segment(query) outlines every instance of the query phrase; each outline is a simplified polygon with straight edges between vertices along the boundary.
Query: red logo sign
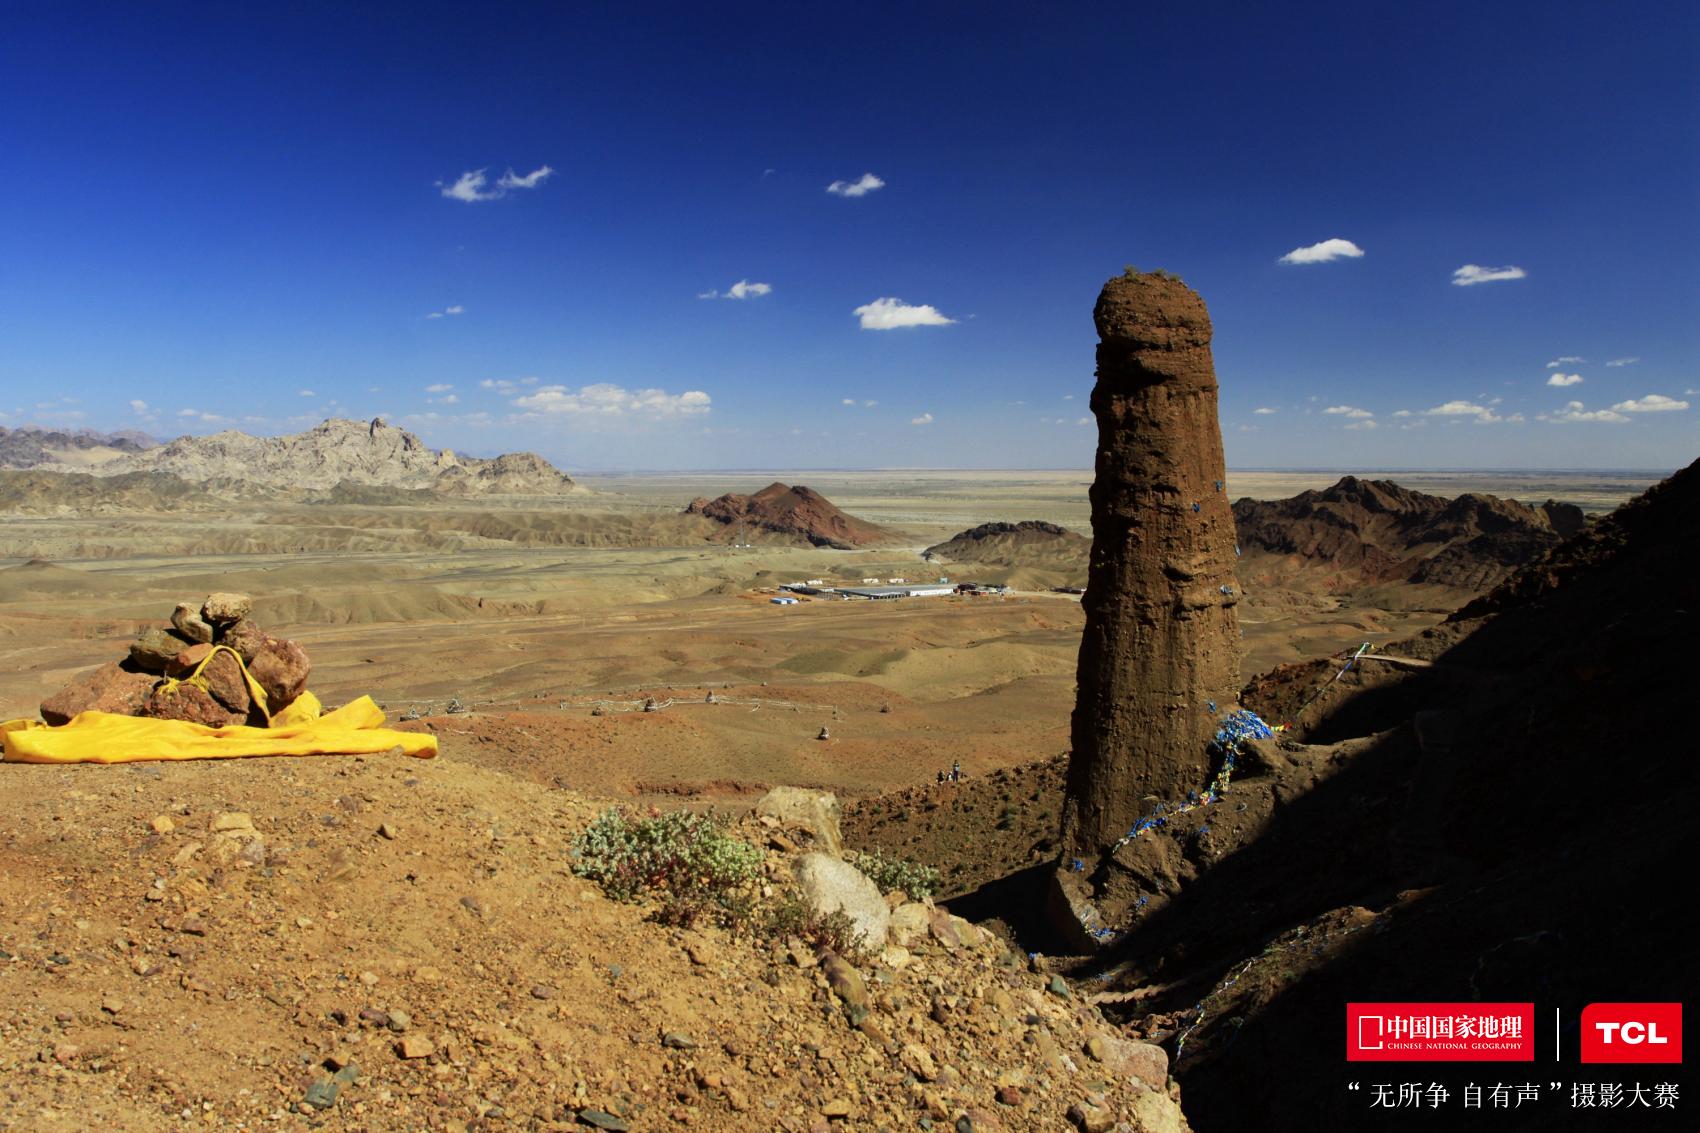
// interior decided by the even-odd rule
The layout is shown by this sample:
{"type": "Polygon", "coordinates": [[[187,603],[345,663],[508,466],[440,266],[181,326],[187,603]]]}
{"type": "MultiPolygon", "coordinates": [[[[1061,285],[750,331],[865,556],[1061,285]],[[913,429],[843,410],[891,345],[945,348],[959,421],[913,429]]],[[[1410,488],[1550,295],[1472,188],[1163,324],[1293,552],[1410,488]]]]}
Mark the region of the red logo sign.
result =
{"type": "Polygon", "coordinates": [[[1347,1008],[1347,1061],[1534,1061],[1533,1003],[1348,1003],[1347,1008]]]}
{"type": "Polygon", "coordinates": [[[1582,1012],[1580,1049],[1582,1063],[1680,1063],[1682,1046],[1681,1003],[1596,1003],[1587,1005],[1582,1012]]]}

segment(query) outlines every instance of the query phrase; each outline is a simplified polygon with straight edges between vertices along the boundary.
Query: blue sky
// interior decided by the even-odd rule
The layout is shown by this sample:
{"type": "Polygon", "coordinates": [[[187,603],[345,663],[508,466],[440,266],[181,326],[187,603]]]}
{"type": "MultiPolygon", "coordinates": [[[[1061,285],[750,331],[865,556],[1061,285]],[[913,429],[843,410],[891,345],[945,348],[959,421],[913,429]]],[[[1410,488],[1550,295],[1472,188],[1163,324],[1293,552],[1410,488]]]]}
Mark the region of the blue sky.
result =
{"type": "Polygon", "coordinates": [[[221,429],[288,432],[330,415],[389,417],[437,444],[477,453],[533,448],[571,470],[792,467],[1089,467],[1094,295],[1125,264],[1174,270],[1211,306],[1228,462],[1235,467],[1678,467],[1700,449],[1700,11],[1693,4],[1133,5],[934,4],[609,6],[601,15],[554,5],[246,5],[10,3],[0,44],[0,95],[8,109],[0,234],[0,423],[142,428],[161,436],[221,429]]]}

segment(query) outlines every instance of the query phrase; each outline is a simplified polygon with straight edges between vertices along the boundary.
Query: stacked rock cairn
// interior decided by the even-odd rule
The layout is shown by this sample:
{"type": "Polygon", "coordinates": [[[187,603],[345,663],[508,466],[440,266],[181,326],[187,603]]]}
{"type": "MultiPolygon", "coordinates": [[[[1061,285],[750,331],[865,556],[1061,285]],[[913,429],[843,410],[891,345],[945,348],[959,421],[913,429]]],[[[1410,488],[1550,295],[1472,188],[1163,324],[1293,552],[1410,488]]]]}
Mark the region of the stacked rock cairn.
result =
{"type": "Polygon", "coordinates": [[[248,595],[214,592],[198,603],[178,603],[167,627],[146,628],[130,646],[126,657],[81,675],[41,704],[41,716],[47,724],[62,725],[83,711],[96,710],[125,715],[181,720],[218,727],[239,723],[265,727],[268,716],[284,709],[305,691],[311,667],[306,651],[296,642],[271,636],[249,618],[252,604],[248,595]],[[242,672],[244,666],[267,696],[264,710],[256,703],[242,672]],[[186,679],[199,671],[199,681],[186,679]]]}

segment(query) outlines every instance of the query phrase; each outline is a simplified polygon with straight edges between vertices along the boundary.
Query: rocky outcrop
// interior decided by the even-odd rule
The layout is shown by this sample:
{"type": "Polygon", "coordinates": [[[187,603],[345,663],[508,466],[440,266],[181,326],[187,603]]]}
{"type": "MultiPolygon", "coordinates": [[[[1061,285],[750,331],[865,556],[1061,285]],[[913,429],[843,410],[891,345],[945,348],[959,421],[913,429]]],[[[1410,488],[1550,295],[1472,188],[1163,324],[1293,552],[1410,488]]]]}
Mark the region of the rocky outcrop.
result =
{"type": "Polygon", "coordinates": [[[1225,468],[1217,409],[1218,393],[1210,346],[1212,327],[1202,298],[1166,273],[1129,273],[1106,283],[1093,314],[1100,339],[1091,404],[1100,428],[1092,494],[1093,540],[1062,828],[1062,859],[1056,874],[1057,920],[1083,944],[1118,917],[1112,862],[1105,856],[1138,820],[1205,787],[1212,770],[1211,743],[1239,685],[1233,514],[1224,492],[1225,468]]]}
{"type": "Polygon", "coordinates": [[[1391,481],[1362,480],[1348,475],[1331,487],[1279,500],[1240,499],[1232,505],[1242,554],[1238,572],[1248,586],[1278,585],[1336,592],[1379,583],[1424,583],[1474,591],[1489,589],[1520,565],[1534,561],[1585,525],[1581,508],[1550,500],[1539,506],[1472,492],[1449,499],[1407,489],[1391,481]]]}
{"type": "MultiPolygon", "coordinates": [[[[570,478],[533,453],[509,454],[490,459],[460,457],[450,450],[433,450],[414,434],[376,419],[367,422],[331,418],[303,433],[261,438],[232,429],[206,436],[185,436],[161,447],[112,459],[86,470],[104,477],[141,472],[165,473],[224,495],[241,495],[253,489],[292,493],[366,487],[429,490],[448,496],[557,495],[579,490],[570,478]]],[[[62,472],[79,470],[62,464],[43,464],[42,469],[62,472]]]]}
{"type": "Polygon", "coordinates": [[[893,538],[891,531],[851,516],[810,488],[776,482],[752,495],[725,494],[715,499],[697,498],[686,507],[685,515],[700,515],[724,525],[721,539],[737,539],[741,531],[747,538],[762,533],[806,541],[816,546],[844,549],[885,542],[893,538]]]}

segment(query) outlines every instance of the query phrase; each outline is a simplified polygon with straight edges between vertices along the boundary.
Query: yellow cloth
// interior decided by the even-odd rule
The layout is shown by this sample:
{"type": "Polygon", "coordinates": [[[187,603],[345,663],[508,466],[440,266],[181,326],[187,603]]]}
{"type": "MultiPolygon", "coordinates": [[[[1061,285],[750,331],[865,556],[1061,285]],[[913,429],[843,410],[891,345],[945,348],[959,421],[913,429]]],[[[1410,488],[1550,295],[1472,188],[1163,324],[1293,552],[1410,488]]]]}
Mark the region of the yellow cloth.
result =
{"type": "Polygon", "coordinates": [[[136,717],[93,711],[82,712],[60,727],[22,719],[0,723],[5,761],[39,763],[117,763],[153,760],[182,760],[266,756],[381,753],[399,746],[405,755],[430,759],[439,752],[436,736],[384,729],[385,714],[369,696],[364,696],[330,713],[320,716],[321,704],[310,692],[305,692],[271,720],[271,727],[236,725],[216,728],[184,721],[136,717]]]}

